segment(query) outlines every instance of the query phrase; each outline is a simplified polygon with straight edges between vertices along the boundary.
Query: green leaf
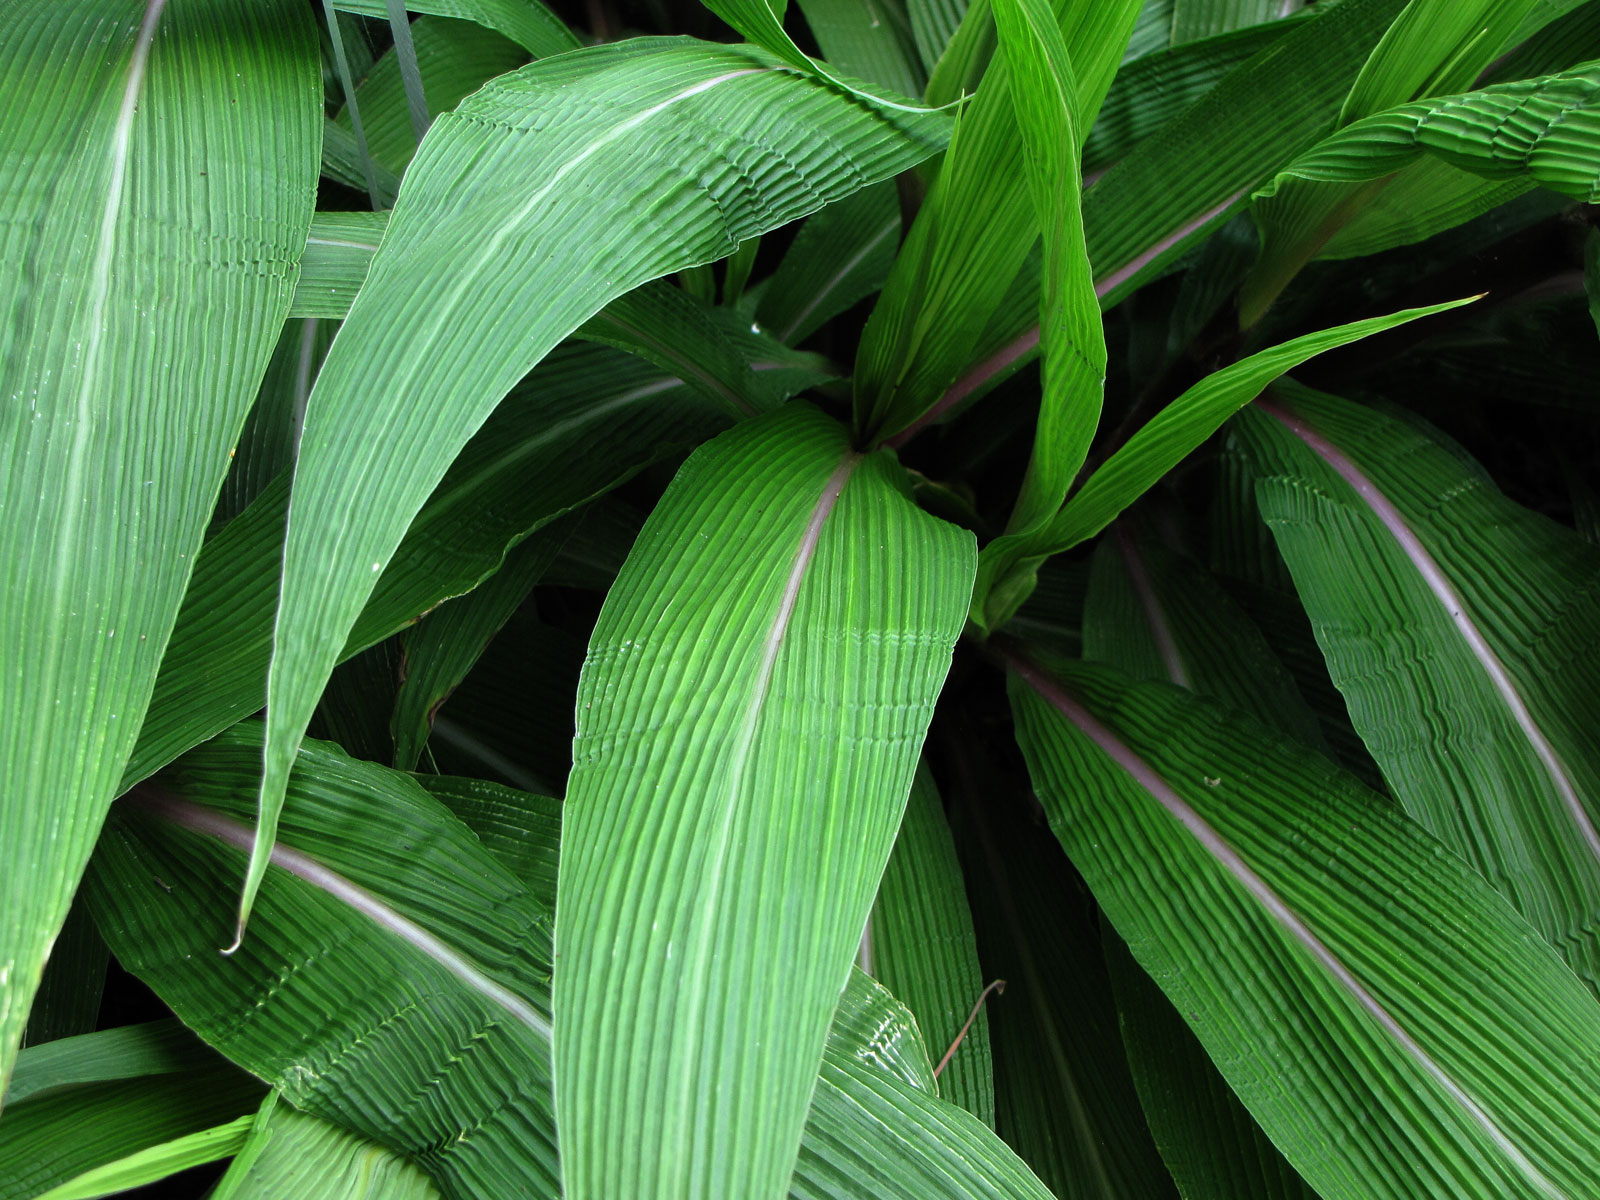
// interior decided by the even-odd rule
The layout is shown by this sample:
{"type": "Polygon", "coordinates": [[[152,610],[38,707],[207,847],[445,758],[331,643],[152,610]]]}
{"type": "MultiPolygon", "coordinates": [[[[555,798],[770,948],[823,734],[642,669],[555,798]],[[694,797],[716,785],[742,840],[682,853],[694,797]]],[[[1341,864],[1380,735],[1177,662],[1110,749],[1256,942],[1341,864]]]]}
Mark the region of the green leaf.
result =
{"type": "Polygon", "coordinates": [[[799,0],[799,5],[826,61],[841,72],[907,97],[921,96],[926,79],[913,42],[910,21],[902,0],[799,0]]]}
{"type": "MultiPolygon", "coordinates": [[[[955,847],[932,776],[924,765],[918,768],[901,826],[881,881],[863,943],[862,968],[883,982],[911,1011],[936,1054],[954,1045],[984,987],[970,913],[955,847]]],[[[941,1075],[939,1093],[994,1127],[994,1087],[986,1013],[979,1012],[941,1075]]]]}
{"type": "Polygon", "coordinates": [[[1095,535],[1280,375],[1320,353],[1419,318],[1471,302],[1470,298],[1363,320],[1302,336],[1245,358],[1206,377],[1153,417],[1099,467],[1051,520],[1031,531],[1005,535],[986,545],[981,555],[972,618],[982,629],[995,630],[1009,618],[1030,590],[1038,563],[1095,535]]]}
{"type": "Polygon", "coordinates": [[[1159,544],[1136,540],[1122,523],[1095,548],[1083,619],[1083,658],[1112,664],[1135,679],[1168,681],[1246,713],[1313,748],[1323,749],[1323,739],[1315,717],[1289,674],[1252,621],[1204,569],[1159,544]]]}
{"type": "Polygon", "coordinates": [[[215,1061],[213,1056],[176,1020],[161,1020],[75,1036],[28,1048],[28,1053],[21,1055],[5,1099],[11,1105],[61,1089],[84,1084],[193,1070],[215,1061]]]}
{"type": "Polygon", "coordinates": [[[61,1042],[22,1051],[16,1076],[44,1086],[12,1089],[0,1127],[0,1199],[13,1200],[36,1197],[92,1171],[155,1149],[157,1160],[164,1145],[206,1131],[253,1110],[262,1092],[261,1084],[201,1046],[186,1030],[158,1040],[141,1029],[134,1035],[117,1029],[72,1039],[71,1055],[53,1049],[61,1042]],[[103,1069],[96,1070],[96,1055],[101,1048],[107,1053],[103,1069]]]}
{"type": "MultiPolygon", "coordinates": [[[[437,114],[453,110],[463,98],[480,88],[488,80],[527,63],[529,54],[512,40],[476,22],[424,16],[410,26],[429,113],[437,114]]],[[[356,91],[356,104],[372,159],[397,177],[403,175],[418,146],[398,55],[393,48],[376,62],[356,91]]],[[[348,107],[331,120],[347,129],[351,126],[348,107]]]]}
{"type": "MultiPolygon", "coordinates": [[[[940,398],[961,368],[968,364],[990,316],[1040,235],[1037,205],[1029,190],[995,186],[996,179],[1015,179],[1026,173],[1026,155],[1037,157],[1040,146],[1026,150],[1013,101],[1012,65],[1003,59],[992,64],[962,118],[961,128],[863,333],[856,371],[856,430],[869,438],[893,435],[915,422],[940,398]]],[[[1095,4],[1084,0],[1058,0],[1053,7],[1061,38],[1056,61],[1072,65],[1064,80],[1076,77],[1068,102],[1074,128],[1088,127],[1108,89],[1138,7],[1134,0],[1095,4]]],[[[1071,211],[1058,218],[1071,227],[1071,211]]],[[[1039,85],[1059,92],[1055,81],[1039,85]]],[[[1072,201],[1057,195],[1055,207],[1072,201]]],[[[1036,27],[1050,23],[1040,13],[1036,27]]]]}
{"type": "Polygon", "coordinates": [[[436,121],[406,176],[391,227],[312,392],[297,466],[268,691],[268,738],[257,845],[240,900],[241,929],[263,872],[292,752],[353,623],[416,512],[459,450],[517,378],[607,301],[652,278],[729,253],[741,242],[911,165],[939,148],[946,120],[933,114],[891,115],[867,107],[758,53],[691,42],[637,41],[561,55],[500,78],[436,121]],[[509,308],[526,314],[516,322],[501,319],[509,308]],[[583,202],[545,203],[556,194],[583,202]]]}
{"type": "Polygon", "coordinates": [[[291,1196],[298,1200],[436,1200],[439,1194],[427,1174],[401,1156],[372,1141],[322,1119],[297,1111],[272,1092],[253,1121],[250,1136],[209,1200],[279,1200],[291,1196]]]}
{"type": "MultiPolygon", "coordinates": [[[[1345,0],[1327,12],[1303,23],[1238,67],[1206,95],[1150,136],[1088,189],[1082,199],[1085,237],[1102,307],[1109,307],[1164,271],[1199,239],[1241,210],[1252,189],[1322,135],[1332,121],[1344,82],[1351,79],[1404,0],[1345,0]]],[[[1042,261],[1019,253],[1020,272],[985,255],[975,259],[992,273],[1012,272],[1014,280],[977,306],[984,320],[932,388],[924,422],[954,409],[1032,356],[1038,345],[1036,305],[1042,261]]],[[[1015,168],[985,178],[1015,176],[1015,168]]]]}
{"type": "Polygon", "coordinates": [[[97,1166],[41,1194],[38,1200],[93,1200],[160,1181],[179,1172],[232,1156],[244,1145],[255,1119],[253,1115],[244,1115],[228,1123],[202,1130],[145,1148],[117,1160],[97,1166]]]}
{"type": "Polygon", "coordinates": [[[567,528],[551,527],[512,550],[499,570],[475,591],[450,601],[409,630],[403,640],[404,668],[390,723],[394,745],[394,765],[401,770],[414,770],[428,737],[433,715],[466,675],[493,638],[525,599],[561,548],[571,523],[563,523],[567,528]]]}
{"type": "Polygon", "coordinates": [[[1002,59],[1012,70],[1011,95],[1022,143],[1026,177],[1037,220],[1043,232],[1044,261],[1040,310],[1041,347],[1043,355],[1041,407],[1032,453],[1007,530],[1020,531],[1039,527],[1057,512],[1084,461],[1100,418],[1107,362],[1104,333],[1082,228],[1079,133],[1072,113],[1077,90],[1067,48],[1044,0],[993,0],[1002,59]]]}
{"type": "Polygon", "coordinates": [[[6,722],[0,757],[0,1084],[8,1078],[41,971],[128,757],[232,446],[287,312],[313,203],[321,90],[314,27],[304,5],[286,0],[137,5],[85,2],[7,5],[0,61],[0,159],[5,165],[0,231],[0,290],[10,299],[0,343],[0,512],[0,654],[6,722]]]}
{"type": "Polygon", "coordinates": [[[405,774],[349,758],[330,744],[307,742],[297,762],[271,884],[261,894],[255,934],[229,959],[215,953],[228,925],[227,898],[253,834],[238,818],[253,811],[263,738],[261,725],[246,721],[182,758],[153,792],[147,784],[117,809],[98,850],[88,885],[98,921],[118,958],[214,1047],[279,1090],[296,1107],[374,1139],[417,1161],[449,1196],[557,1196],[559,1176],[550,1096],[548,989],[550,913],[437,802],[405,774]],[[171,893],[150,883],[152,875],[172,885],[171,893]]]}
{"type": "Polygon", "coordinates": [[[1295,388],[1284,392],[1286,404],[1255,413],[1239,426],[1256,467],[1258,496],[1352,717],[1402,807],[1498,887],[1593,988],[1600,988],[1600,833],[1600,754],[1596,754],[1595,707],[1600,688],[1600,554],[1569,530],[1504,498],[1477,467],[1409,425],[1330,397],[1295,388]]]}
{"type": "Polygon", "coordinates": [[[1123,1043],[1142,1107],[1163,1158],[1187,1200],[1318,1200],[1227,1084],[1177,1010],[1134,959],[1120,938],[1108,928],[1103,937],[1105,958],[1116,996],[1123,1043]]]}
{"type": "Polygon", "coordinates": [[[962,0],[905,0],[912,34],[923,67],[931,72],[949,44],[961,22],[966,6],[962,0]]]}
{"type": "MultiPolygon", "coordinates": [[[[207,1038],[275,1080],[287,1100],[412,1155],[449,1197],[553,1194],[548,1077],[541,1088],[541,1051],[520,1032],[539,1011],[549,917],[529,891],[404,774],[347,758],[334,747],[309,744],[301,752],[280,843],[251,937],[230,961],[211,948],[227,920],[228,896],[251,835],[233,816],[250,812],[262,732],[246,723],[186,757],[168,780],[217,809],[158,793],[119,807],[91,876],[97,911],[130,965],[207,1038]],[[148,881],[173,876],[176,898],[148,881]],[[193,917],[212,913],[213,928],[193,917]]],[[[962,1198],[1049,1200],[1047,1194],[1014,1155],[973,1117],[926,1094],[931,1069],[910,1015],[877,984],[853,971],[836,1010],[790,1195],[823,1200],[962,1198]]],[[[548,844],[552,828],[530,805],[502,805],[495,822],[548,844]]]]}
{"type": "Polygon", "coordinates": [[[290,308],[290,316],[343,319],[364,282],[388,224],[389,212],[318,212],[313,217],[302,262],[302,270],[290,308]]]}
{"type": "Polygon", "coordinates": [[[861,190],[831,205],[805,222],[762,295],[756,311],[757,320],[783,342],[797,345],[830,320],[882,286],[896,255],[901,227],[900,206],[893,182],[885,182],[861,190]]]}
{"type": "MultiPolygon", "coordinates": [[[[468,592],[499,569],[508,549],[556,517],[632,476],[643,465],[681,449],[679,439],[707,437],[725,424],[724,418],[681,383],[606,347],[563,346],[522,382],[469,442],[414,520],[339,653],[345,659],[419,619],[443,600],[468,592]]],[[[289,478],[283,475],[204,548],[174,630],[143,728],[121,787],[142,780],[181,752],[262,708],[271,649],[272,617],[277,599],[289,478]]]]}
{"type": "Polygon", "coordinates": [[[1110,986],[1102,960],[1100,930],[1082,883],[1036,816],[1024,784],[994,788],[997,772],[980,757],[962,780],[965,795],[957,828],[985,970],[1008,981],[1004,994],[991,997],[987,1010],[994,1053],[997,1129],[1063,1200],[1174,1200],[1174,1186],[1151,1139],[1129,1071],[1110,986]]]}
{"type": "Polygon", "coordinates": [[[909,790],[921,741],[960,626],[973,563],[970,535],[918,512],[900,490],[891,458],[853,452],[843,429],[808,407],[794,406],[734,429],[690,458],[647,523],[602,610],[581,682],[561,866],[556,1049],[565,1185],[568,1196],[780,1195],[792,1169],[827,1023],[857,947],[909,790]]]}
{"type": "Polygon", "coordinates": [[[1590,1191],[1600,1116],[1594,1094],[1573,1086],[1600,1052],[1600,1005],[1546,945],[1482,879],[1422,831],[1316,755],[1240,715],[1225,714],[1166,684],[1131,684],[1110,668],[1074,665],[1057,682],[1023,659],[1013,658],[1012,695],[1022,746],[1053,829],[1087,879],[1108,918],[1195,1031],[1210,1057],[1293,1165],[1326,1200],[1531,1196],[1576,1200],[1590,1191]]]}
{"type": "MultiPolygon", "coordinates": [[[[1333,126],[1338,129],[1410,100],[1466,87],[1510,45],[1510,40],[1537,0],[1411,0],[1371,55],[1351,89],[1333,126]]],[[[1253,199],[1253,213],[1262,231],[1262,254],[1240,293],[1240,325],[1251,327],[1297,271],[1386,188],[1388,182],[1377,182],[1380,170],[1359,187],[1300,182],[1281,175],[1253,199]]]]}
{"type": "MultiPolygon", "coordinates": [[[[583,43],[541,0],[407,0],[405,7],[411,11],[459,18],[475,22],[512,40],[537,57],[549,57],[577,48],[583,43]]],[[[336,0],[336,8],[377,18],[388,17],[387,0],[336,0]]]]}
{"type": "MultiPolygon", "coordinates": [[[[75,897],[51,949],[39,989],[33,1000],[23,1038],[23,1046],[35,1046],[93,1031],[96,1026],[103,999],[109,954],[83,904],[75,897]]],[[[16,1091],[16,1079],[13,1075],[11,1094],[16,1091]]]]}

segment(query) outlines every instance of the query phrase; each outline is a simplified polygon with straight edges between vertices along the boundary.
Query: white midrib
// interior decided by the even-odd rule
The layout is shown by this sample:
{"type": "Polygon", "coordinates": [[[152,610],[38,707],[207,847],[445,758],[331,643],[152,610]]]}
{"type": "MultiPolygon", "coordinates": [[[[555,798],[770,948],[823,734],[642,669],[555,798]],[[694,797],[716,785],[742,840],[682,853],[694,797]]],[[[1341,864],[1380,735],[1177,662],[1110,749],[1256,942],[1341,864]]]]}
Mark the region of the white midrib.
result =
{"type": "MultiPolygon", "coordinates": [[[[526,1001],[486,975],[465,956],[372,893],[303,852],[275,842],[269,862],[307,882],[350,907],[439,965],[467,988],[507,1012],[532,1031],[548,1048],[553,1034],[550,1020],[526,1001]]],[[[135,804],[158,817],[213,837],[249,854],[256,840],[253,829],[216,811],[147,788],[136,794],[135,804]]]]}
{"type": "Polygon", "coordinates": [[[1596,863],[1600,865],[1600,837],[1557,751],[1536,722],[1514,681],[1468,612],[1466,603],[1397,508],[1350,458],[1300,418],[1274,404],[1257,404],[1261,411],[1284,425],[1330,466],[1371,509],[1401,549],[1456,628],[1548,776],[1570,820],[1596,863]]]}
{"type": "Polygon", "coordinates": [[[1473,1097],[1427,1053],[1411,1034],[1356,977],[1295,911],[1244,861],[1237,851],[1148,764],[1043,672],[1025,659],[1008,656],[1007,662],[1039,696],[1093,742],[1168,812],[1289,936],[1309,954],[1425,1075],[1438,1085],[1520,1173],[1548,1200],[1572,1200],[1539,1170],[1473,1097]]]}
{"type": "Polygon", "coordinates": [[[166,0],[150,0],[130,60],[109,148],[110,174],[89,270],[85,314],[78,326],[86,338],[72,407],[71,432],[58,495],[64,498],[61,523],[56,532],[49,591],[54,600],[41,641],[59,661],[66,639],[61,628],[70,612],[84,609],[81,601],[66,594],[72,569],[77,562],[76,543],[85,505],[83,491],[93,430],[93,405],[96,396],[106,394],[98,382],[107,336],[105,312],[109,297],[117,228],[125,196],[127,168],[131,148],[132,126],[153,40],[166,0]]]}
{"type": "Polygon", "coordinates": [[[1124,527],[1119,524],[1115,530],[1116,542],[1129,575],[1130,581],[1150,627],[1166,672],[1171,682],[1186,689],[1192,689],[1192,684],[1167,618],[1142,559],[1124,527]]]}
{"type": "MultiPolygon", "coordinates": [[[[806,573],[813,558],[825,524],[862,456],[849,450],[826,481],[806,523],[774,617],[766,633],[749,700],[735,730],[726,780],[722,788],[721,811],[703,880],[696,892],[709,904],[720,911],[719,889],[730,857],[734,818],[775,667],[806,573]]],[[[690,986],[682,1025],[698,1038],[708,988],[690,986]]],[[[684,1114],[694,1110],[692,1091],[695,1081],[685,1071],[673,1111],[684,1114]]],[[[708,967],[712,948],[708,937],[699,948],[694,974],[702,974],[708,967]]]]}

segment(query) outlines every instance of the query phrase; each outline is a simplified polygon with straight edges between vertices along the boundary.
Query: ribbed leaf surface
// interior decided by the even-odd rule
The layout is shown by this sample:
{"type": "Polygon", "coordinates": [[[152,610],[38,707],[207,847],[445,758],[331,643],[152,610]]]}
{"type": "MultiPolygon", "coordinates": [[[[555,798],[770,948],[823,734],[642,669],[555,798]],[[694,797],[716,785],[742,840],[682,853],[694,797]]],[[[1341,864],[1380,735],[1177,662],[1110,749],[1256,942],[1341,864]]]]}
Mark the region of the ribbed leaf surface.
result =
{"type": "Polygon", "coordinates": [[[1208,1054],[1296,1169],[1327,1199],[1524,1196],[1574,1200],[1592,1193],[1600,1104],[1589,1086],[1600,1049],[1600,1004],[1500,896],[1432,838],[1317,756],[1239,715],[1227,715],[1165,684],[1132,684],[1110,668],[1079,665],[1064,670],[1060,685],[1027,661],[1013,658],[1012,696],[1024,752],[1055,832],[1088,880],[1109,919],[1198,1035],[1208,1054]]]}
{"type": "Polygon", "coordinates": [[[901,491],[892,458],[851,451],[844,430],[808,407],[791,407],[733,430],[693,455],[646,524],[601,613],[582,677],[561,865],[556,1048],[566,1192],[571,1197],[730,1195],[777,1197],[789,1178],[828,1021],[850,966],[911,785],[916,758],[961,620],[974,562],[971,535],[919,513],[901,491]]]}
{"type": "Polygon", "coordinates": [[[1304,335],[1236,361],[1201,380],[1160,411],[1118,448],[1047,522],[994,539],[983,550],[971,618],[985,629],[996,628],[1008,619],[1032,589],[1036,568],[1047,556],[1067,550],[1095,535],[1219,428],[1233,413],[1256,397],[1275,378],[1316,355],[1404,323],[1469,302],[1462,300],[1368,319],[1304,335]]]}
{"type": "Polygon", "coordinates": [[[0,697],[7,715],[0,741],[0,1084],[8,1077],[43,964],[131,749],[229,454],[287,312],[314,199],[321,89],[314,29],[306,7],[292,0],[84,3],[9,3],[0,8],[0,113],[0,286],[9,314],[0,326],[0,697]]]}
{"type": "Polygon", "coordinates": [[[459,450],[516,380],[606,301],[656,276],[725,255],[743,241],[913,164],[940,148],[946,118],[877,111],[758,52],[689,42],[637,41],[555,56],[497,80],[436,121],[407,174],[388,233],[325,365],[310,400],[296,473],[269,687],[268,740],[258,842],[241,903],[242,917],[262,874],[292,753],[353,624],[410,522],[459,450]]]}
{"type": "Polygon", "coordinates": [[[263,1105],[246,1143],[211,1196],[211,1200],[363,1200],[437,1200],[439,1193],[426,1173],[388,1148],[318,1117],[299,1112],[273,1093],[263,1105]]]}
{"type": "MultiPolygon", "coordinates": [[[[541,0],[407,0],[405,7],[410,11],[471,20],[518,43],[531,53],[541,57],[559,54],[581,46],[579,39],[541,0]]],[[[389,16],[388,0],[337,0],[336,8],[377,18],[389,16]]]]}
{"type": "MultiPolygon", "coordinates": [[[[723,415],[678,381],[607,348],[577,346],[560,348],[522,383],[474,436],[412,522],[339,654],[346,658],[408,625],[449,597],[465,593],[499,569],[509,548],[563,512],[615,486],[657,458],[681,449],[680,440],[709,436],[726,424],[723,415]]],[[[260,709],[264,700],[281,560],[284,515],[289,481],[285,474],[204,547],[164,659],[144,726],[124,778],[124,788],[146,777],[185,750],[260,709]]]]}
{"type": "Polygon", "coordinates": [[[1600,552],[1573,533],[1505,498],[1475,466],[1406,424],[1337,399],[1297,389],[1284,392],[1288,404],[1249,415],[1239,426],[1256,466],[1258,499],[1286,560],[1353,721],[1403,807],[1498,887],[1590,985],[1600,989],[1600,743],[1600,552]]]}
{"type": "MultiPolygon", "coordinates": [[[[910,793],[907,807],[873,907],[863,966],[911,1009],[933,1055],[940,1056],[955,1042],[984,987],[960,865],[932,775],[920,766],[910,793]]],[[[994,1126],[994,1085],[986,1014],[980,1011],[940,1077],[939,1094],[994,1126]]]]}

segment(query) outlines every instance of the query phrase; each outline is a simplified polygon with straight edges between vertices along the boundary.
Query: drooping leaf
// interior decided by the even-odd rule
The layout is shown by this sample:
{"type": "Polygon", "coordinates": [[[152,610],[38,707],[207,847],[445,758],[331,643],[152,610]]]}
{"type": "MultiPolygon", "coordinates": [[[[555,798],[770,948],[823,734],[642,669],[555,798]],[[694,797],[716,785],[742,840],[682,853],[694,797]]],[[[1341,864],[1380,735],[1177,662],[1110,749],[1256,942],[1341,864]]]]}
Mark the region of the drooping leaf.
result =
{"type": "Polygon", "coordinates": [[[0,751],[0,1085],[8,1078],[40,973],[128,756],[233,444],[287,312],[313,203],[321,87],[312,15],[292,1],[10,5],[0,15],[7,31],[0,53],[0,159],[6,164],[0,220],[0,285],[10,311],[0,335],[0,597],[0,696],[8,714],[0,751]]]}
{"type": "Polygon", "coordinates": [[[1591,1188],[1600,1112],[1593,1093],[1570,1082],[1590,1076],[1600,1043],[1600,1004],[1496,892],[1432,838],[1312,752],[1165,684],[1131,684],[1113,669],[1083,664],[1060,668],[1061,682],[1013,656],[1012,694],[1021,743],[1053,828],[1137,959],[1173,1001],[1236,1092],[1297,1170],[1326,1200],[1408,1198],[1437,1192],[1463,1197],[1535,1196],[1576,1200],[1591,1188]]]}
{"type": "Polygon", "coordinates": [[[1054,518],[1038,527],[997,538],[982,550],[972,618],[983,629],[999,628],[1031,590],[1037,563],[1093,536],[1220,427],[1227,418],[1258,395],[1275,378],[1317,354],[1416,319],[1470,302],[1470,298],[1368,319],[1305,335],[1237,361],[1201,380],[1144,425],[1086,480],[1054,518]]]}
{"type": "Polygon", "coordinates": [[[1600,687],[1600,554],[1569,530],[1504,498],[1477,468],[1414,428],[1360,407],[1303,389],[1284,390],[1285,404],[1251,414],[1239,427],[1256,467],[1258,499],[1287,562],[1349,713],[1402,807],[1499,888],[1593,988],[1600,988],[1600,833],[1600,759],[1593,734],[1600,687]]]}
{"type": "Polygon", "coordinates": [[[750,238],[921,160],[941,145],[944,117],[875,110],[754,50],[643,40],[559,55],[496,80],[435,123],[409,170],[388,233],[311,395],[296,473],[268,693],[268,738],[257,845],[241,899],[241,926],[265,866],[285,773],[326,677],[389,557],[451,460],[515,381],[605,302],[651,278],[724,255],[750,238]],[[360,521],[344,520],[359,496],[360,521]]]}
{"type": "MultiPolygon", "coordinates": [[[[216,808],[157,793],[117,813],[117,828],[102,842],[93,877],[97,908],[139,974],[220,1049],[276,1080],[286,1099],[401,1150],[423,1143],[411,1156],[448,1196],[535,1195],[548,1175],[548,1081],[539,1089],[538,1048],[519,1032],[538,1020],[546,912],[470,833],[419,792],[410,777],[311,743],[303,748],[284,827],[253,934],[230,963],[209,947],[225,930],[233,877],[251,840],[248,828],[232,818],[249,812],[262,732],[246,723],[185,758],[169,779],[216,808]],[[150,874],[182,880],[188,900],[148,886],[150,874]],[[366,1038],[328,1025],[329,1012],[372,1027],[366,1038]],[[214,925],[196,928],[196,911],[212,913],[214,925]],[[416,1096],[416,1103],[393,1103],[400,1090],[416,1096]]],[[[923,1200],[932,1193],[958,1200],[1048,1200],[1048,1195],[1016,1157],[972,1116],[930,1096],[927,1054],[907,1011],[861,973],[853,971],[836,1010],[790,1195],[818,1200],[923,1200]]],[[[507,804],[493,820],[549,845],[553,827],[524,805],[507,804]]]]}
{"type": "MultiPolygon", "coordinates": [[[[725,424],[723,416],[679,382],[608,348],[573,346],[561,348],[518,386],[462,452],[413,521],[339,655],[346,658],[412,623],[443,600],[469,591],[499,568],[509,548],[571,508],[615,486],[655,459],[682,449],[677,439],[709,436],[725,424]]],[[[132,786],[190,747],[260,709],[265,699],[289,479],[283,475],[204,548],[166,653],[146,720],[121,786],[132,786]]]]}
{"type": "Polygon", "coordinates": [[[971,535],[919,513],[897,487],[892,459],[852,451],[843,428],[801,405],[735,428],[691,457],[650,519],[609,596],[593,636],[581,684],[562,852],[555,993],[558,1098],[568,1196],[780,1195],[791,1172],[829,1017],[849,969],[908,794],[921,740],[959,628],[972,568],[971,535]]]}

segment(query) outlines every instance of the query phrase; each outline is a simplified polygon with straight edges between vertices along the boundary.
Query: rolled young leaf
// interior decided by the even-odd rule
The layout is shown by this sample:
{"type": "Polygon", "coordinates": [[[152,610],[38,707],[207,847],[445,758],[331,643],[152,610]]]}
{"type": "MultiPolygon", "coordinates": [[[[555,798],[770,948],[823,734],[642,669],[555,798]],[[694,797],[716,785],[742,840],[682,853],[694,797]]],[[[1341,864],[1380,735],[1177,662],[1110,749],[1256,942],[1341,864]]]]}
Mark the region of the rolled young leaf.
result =
{"type": "Polygon", "coordinates": [[[910,789],[921,742],[960,627],[974,563],[971,535],[919,512],[904,493],[891,456],[854,452],[844,429],[808,406],[794,405],[730,431],[691,456],[644,527],[600,614],[582,676],[562,848],[555,990],[557,1093],[566,1195],[574,1197],[729,1195],[779,1197],[792,1171],[829,1020],[851,964],[910,789]]]}
{"type": "Polygon", "coordinates": [[[409,168],[388,232],[311,394],[295,477],[268,694],[268,734],[257,841],[240,902],[241,927],[265,868],[289,763],[349,631],[408,525],[459,450],[516,380],[607,301],[649,279],[723,256],[742,242],[913,164],[941,147],[948,122],[939,115],[891,113],[869,107],[754,50],[645,39],[562,54],[497,79],[435,122],[409,168]]]}
{"type": "Polygon", "coordinates": [[[6,34],[0,52],[0,163],[0,288],[9,309],[0,334],[0,684],[5,720],[0,736],[0,1089],[8,1076],[43,966],[132,748],[228,459],[287,312],[313,206],[322,89],[315,29],[306,6],[296,0],[198,0],[182,3],[87,0],[40,5],[14,1],[0,8],[6,34]]]}
{"type": "Polygon", "coordinates": [[[1406,1200],[1430,1193],[1485,1200],[1513,1196],[1576,1200],[1591,1193],[1600,1111],[1595,1082],[1600,1053],[1600,1004],[1494,889],[1423,831],[1313,752],[1163,683],[1133,684],[1111,668],[1082,664],[1061,668],[1059,682],[1027,660],[1012,656],[1011,691],[1023,750],[1054,830],[1140,964],[1163,988],[1251,1112],[1297,1170],[1327,1200],[1406,1200]]]}

